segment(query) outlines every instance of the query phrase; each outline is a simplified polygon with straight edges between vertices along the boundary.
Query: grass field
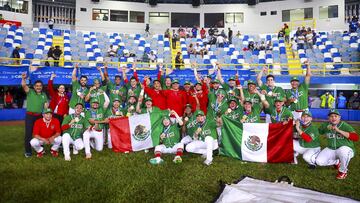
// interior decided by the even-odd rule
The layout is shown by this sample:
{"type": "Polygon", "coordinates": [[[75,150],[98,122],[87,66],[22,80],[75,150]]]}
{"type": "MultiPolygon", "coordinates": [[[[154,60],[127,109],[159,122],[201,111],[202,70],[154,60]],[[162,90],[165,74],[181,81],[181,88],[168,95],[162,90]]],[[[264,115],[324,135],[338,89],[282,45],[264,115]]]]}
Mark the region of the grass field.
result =
{"type": "MultiPolygon", "coordinates": [[[[24,129],[23,125],[7,126],[1,125],[0,130],[0,202],[93,202],[97,201],[102,202],[210,202],[215,198],[220,188],[219,180],[230,183],[238,179],[243,175],[251,176],[258,179],[273,181],[283,175],[289,176],[294,182],[295,186],[313,189],[324,192],[349,197],[360,200],[360,157],[357,153],[351,161],[347,180],[335,180],[336,171],[331,167],[319,167],[311,171],[300,157],[298,165],[284,164],[270,164],[246,163],[226,157],[215,156],[212,166],[206,166],[202,164],[203,159],[197,155],[185,153],[182,165],[176,165],[172,163],[173,156],[164,156],[165,161],[164,165],[154,166],[150,165],[149,160],[153,156],[152,151],[146,154],[142,152],[127,154],[114,153],[108,149],[100,153],[93,152],[93,160],[85,160],[82,152],[76,156],[72,155],[72,162],[64,162],[62,153],[59,158],[52,158],[48,152],[42,159],[34,157],[26,159],[23,155],[23,143],[24,129]]],[[[357,152],[360,152],[360,144],[356,143],[357,152]]],[[[360,133],[360,125],[355,128],[360,133]]]]}

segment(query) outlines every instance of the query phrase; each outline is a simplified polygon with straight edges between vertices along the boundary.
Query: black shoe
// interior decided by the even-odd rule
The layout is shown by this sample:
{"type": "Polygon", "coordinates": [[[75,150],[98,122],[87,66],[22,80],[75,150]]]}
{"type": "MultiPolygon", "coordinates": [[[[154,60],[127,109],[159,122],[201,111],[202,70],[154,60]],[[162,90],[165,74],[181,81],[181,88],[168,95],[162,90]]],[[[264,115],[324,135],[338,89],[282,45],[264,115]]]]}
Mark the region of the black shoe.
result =
{"type": "Polygon", "coordinates": [[[315,169],[316,167],[316,165],[309,164],[308,167],[310,169],[315,169]]]}
{"type": "Polygon", "coordinates": [[[25,158],[30,158],[32,155],[32,153],[26,153],[24,154],[25,158]]]}

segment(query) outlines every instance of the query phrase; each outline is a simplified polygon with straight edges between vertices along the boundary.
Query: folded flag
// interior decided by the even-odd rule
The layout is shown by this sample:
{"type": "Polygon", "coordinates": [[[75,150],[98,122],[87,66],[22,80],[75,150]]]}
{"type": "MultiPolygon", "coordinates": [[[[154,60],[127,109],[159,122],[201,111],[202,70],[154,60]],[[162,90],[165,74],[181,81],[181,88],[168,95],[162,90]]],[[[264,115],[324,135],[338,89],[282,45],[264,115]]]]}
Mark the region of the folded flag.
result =
{"type": "Polygon", "coordinates": [[[237,121],[235,121],[223,115],[223,124],[221,132],[221,137],[220,154],[242,160],[246,161],[257,162],[280,163],[278,162],[292,163],[294,159],[293,150],[293,122],[291,121],[285,125],[281,123],[272,124],[264,123],[247,123],[243,124],[237,121]]]}

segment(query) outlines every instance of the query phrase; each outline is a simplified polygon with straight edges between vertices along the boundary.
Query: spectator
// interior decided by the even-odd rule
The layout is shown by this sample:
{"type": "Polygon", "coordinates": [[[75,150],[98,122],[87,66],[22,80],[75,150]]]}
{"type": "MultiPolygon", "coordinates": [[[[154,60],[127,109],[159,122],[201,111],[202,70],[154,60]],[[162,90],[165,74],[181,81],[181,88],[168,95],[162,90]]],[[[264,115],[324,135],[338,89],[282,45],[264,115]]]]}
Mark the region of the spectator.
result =
{"type": "Polygon", "coordinates": [[[320,107],[323,108],[327,108],[325,109],[332,108],[333,108],[334,101],[335,101],[334,97],[330,94],[331,93],[327,91],[325,94],[320,97],[321,101],[321,103],[320,107]]]}
{"type": "Polygon", "coordinates": [[[52,59],[53,60],[54,60],[53,55],[54,47],[51,46],[48,51],[47,55],[47,59],[48,61],[45,62],[45,66],[49,66],[53,65],[52,59]],[[49,59],[51,62],[51,63],[50,65],[49,59]]]}
{"type": "Polygon", "coordinates": [[[53,56],[54,60],[57,60],[54,62],[54,66],[57,66],[55,67],[59,66],[59,64],[60,56],[62,55],[62,51],[60,50],[60,46],[58,45],[56,46],[55,47],[55,48],[53,52],[53,56]]]}
{"type": "Polygon", "coordinates": [[[250,41],[248,45],[248,50],[249,50],[253,51],[255,47],[254,42],[252,41],[250,41]]]}
{"type": "Polygon", "coordinates": [[[203,40],[206,36],[206,31],[203,27],[200,31],[200,35],[203,40]]]}
{"type": "Polygon", "coordinates": [[[196,26],[194,26],[191,31],[192,33],[192,38],[197,38],[197,32],[198,30],[196,26]]]}
{"type": "Polygon", "coordinates": [[[222,35],[219,35],[216,40],[217,47],[223,48],[224,47],[225,39],[222,35]]]}
{"type": "Polygon", "coordinates": [[[286,43],[289,43],[290,35],[291,30],[290,29],[286,23],[284,25],[284,34],[286,43]]]}
{"type": "Polygon", "coordinates": [[[308,30],[306,36],[306,49],[312,49],[313,47],[313,34],[310,27],[309,29],[308,27],[308,30]]]}
{"type": "Polygon", "coordinates": [[[298,46],[295,40],[293,39],[295,38],[291,38],[291,42],[292,52],[293,58],[295,58],[295,53],[297,50],[298,46]]]}
{"type": "Polygon", "coordinates": [[[172,39],[172,48],[175,49],[176,49],[176,43],[178,38],[178,34],[176,33],[174,29],[173,28],[172,39]]]}
{"type": "Polygon", "coordinates": [[[269,40],[266,46],[266,50],[271,51],[272,51],[273,46],[272,48],[272,42],[270,41],[269,40]]]}
{"type": "Polygon", "coordinates": [[[19,52],[20,48],[18,45],[13,51],[11,55],[11,58],[15,59],[14,60],[14,64],[19,65],[20,63],[20,59],[19,61],[20,57],[20,53],[19,52]]]}
{"type": "Polygon", "coordinates": [[[355,32],[356,32],[359,26],[359,23],[357,17],[354,16],[350,22],[349,23],[349,31],[350,33],[355,32]]]}
{"type": "Polygon", "coordinates": [[[51,18],[48,20],[48,25],[50,30],[51,29],[52,30],[54,26],[54,22],[51,18]]]}
{"type": "Polygon", "coordinates": [[[196,51],[192,43],[191,42],[187,50],[188,54],[191,54],[196,55],[196,51]]]}
{"type": "Polygon", "coordinates": [[[266,49],[266,45],[265,45],[264,41],[262,41],[259,47],[259,50],[265,50],[266,49]]]}
{"type": "Polygon", "coordinates": [[[11,11],[12,10],[10,4],[9,6],[9,2],[5,2],[7,3],[3,6],[4,10],[9,11],[11,11]]]}
{"type": "Polygon", "coordinates": [[[149,51],[151,52],[148,54],[149,61],[153,63],[156,62],[157,58],[156,53],[155,55],[153,51],[149,51]]]}
{"type": "Polygon", "coordinates": [[[285,34],[283,29],[281,29],[278,33],[278,38],[280,38],[284,37],[285,34]]]}
{"type": "Polygon", "coordinates": [[[228,29],[228,38],[229,44],[233,44],[232,43],[233,32],[230,27],[228,29]]]}
{"type": "Polygon", "coordinates": [[[146,36],[150,35],[150,30],[149,32],[150,27],[149,24],[146,24],[145,31],[146,36]]]}
{"type": "Polygon", "coordinates": [[[13,106],[14,101],[13,96],[10,91],[11,90],[7,90],[4,95],[4,104],[5,108],[12,108],[13,106]]]}
{"type": "Polygon", "coordinates": [[[238,31],[236,35],[238,37],[242,36],[241,35],[240,31],[238,29],[238,31]]]}
{"type": "Polygon", "coordinates": [[[304,49],[305,38],[304,34],[300,34],[297,38],[298,49],[304,49]]]}
{"type": "Polygon", "coordinates": [[[183,63],[183,61],[181,57],[181,52],[178,52],[175,58],[175,65],[176,69],[180,69],[180,68],[183,63]]]}
{"type": "Polygon", "coordinates": [[[109,57],[115,57],[116,55],[116,50],[113,49],[113,45],[110,45],[110,46],[107,52],[109,57]]]}
{"type": "Polygon", "coordinates": [[[345,96],[344,96],[342,91],[341,93],[340,91],[339,96],[337,99],[337,108],[340,109],[345,109],[346,107],[347,100],[345,96]]]}
{"type": "Polygon", "coordinates": [[[300,27],[298,27],[296,32],[295,35],[297,37],[301,35],[301,32],[300,27]]]}
{"type": "Polygon", "coordinates": [[[353,94],[354,95],[350,97],[349,102],[348,104],[350,109],[354,109],[355,110],[359,109],[360,105],[360,98],[358,94],[358,92],[354,92],[353,94]]]}
{"type": "Polygon", "coordinates": [[[169,28],[167,28],[164,34],[165,39],[166,38],[170,38],[170,32],[169,28]]]}

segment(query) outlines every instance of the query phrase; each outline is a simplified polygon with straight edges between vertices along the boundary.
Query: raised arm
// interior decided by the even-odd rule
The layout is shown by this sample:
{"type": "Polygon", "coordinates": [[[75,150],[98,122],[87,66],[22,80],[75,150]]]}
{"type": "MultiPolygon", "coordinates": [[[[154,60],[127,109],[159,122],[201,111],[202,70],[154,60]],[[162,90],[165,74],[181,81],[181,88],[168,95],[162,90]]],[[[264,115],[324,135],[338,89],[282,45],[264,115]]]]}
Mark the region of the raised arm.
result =
{"type": "Polygon", "coordinates": [[[122,73],[123,79],[125,83],[128,83],[126,72],[126,68],[124,65],[122,68],[122,73]]]}
{"type": "Polygon", "coordinates": [[[53,87],[53,80],[56,76],[57,75],[53,73],[52,75],[51,73],[51,76],[48,82],[48,84],[47,88],[49,93],[51,97],[55,97],[53,96],[57,94],[56,93],[53,87]]]}
{"type": "Polygon", "coordinates": [[[136,65],[138,64],[134,63],[132,65],[133,72],[133,76],[137,82],[139,82],[139,78],[138,77],[136,65]]]}
{"type": "Polygon", "coordinates": [[[77,81],[76,73],[78,68],[78,64],[76,64],[72,72],[72,79],[73,83],[75,81],[77,81]]]}
{"type": "Polygon", "coordinates": [[[177,113],[173,110],[171,110],[170,114],[175,116],[177,121],[180,126],[184,125],[183,124],[183,121],[182,120],[177,113]]]}
{"type": "Polygon", "coordinates": [[[239,98],[241,105],[242,105],[244,101],[244,94],[243,89],[241,85],[239,85],[238,84],[237,89],[239,89],[240,95],[239,94],[239,98]]]}
{"type": "Polygon", "coordinates": [[[265,109],[269,108],[270,105],[269,104],[265,97],[266,96],[260,93],[260,92],[256,90],[256,92],[259,96],[262,104],[264,108],[265,109]]]}
{"type": "Polygon", "coordinates": [[[201,80],[197,72],[197,65],[194,61],[194,63],[192,63],[192,65],[194,73],[195,78],[200,84],[201,82],[201,80]]]}
{"type": "Polygon", "coordinates": [[[95,87],[93,86],[91,87],[90,88],[87,95],[85,96],[85,100],[87,103],[90,99],[91,93],[93,89],[94,91],[95,87]]]}
{"type": "Polygon", "coordinates": [[[27,76],[26,73],[23,73],[22,75],[22,79],[21,83],[22,87],[26,94],[27,93],[28,93],[30,89],[29,88],[26,84],[26,80],[27,76]]]}
{"type": "Polygon", "coordinates": [[[310,65],[309,61],[306,61],[305,64],[307,66],[305,80],[304,81],[306,85],[309,85],[310,84],[311,74],[312,74],[311,71],[310,65]]]}
{"type": "Polygon", "coordinates": [[[101,71],[101,67],[97,67],[97,69],[99,72],[101,77],[101,81],[104,81],[105,80],[105,76],[102,70],[101,71]]]}
{"type": "Polygon", "coordinates": [[[216,61],[217,71],[218,69],[217,74],[217,79],[221,82],[219,83],[224,84],[224,82],[221,72],[221,65],[217,62],[216,61]]]}
{"type": "Polygon", "coordinates": [[[263,83],[261,79],[263,75],[263,72],[264,74],[267,70],[267,68],[265,65],[263,68],[258,74],[256,79],[259,87],[261,87],[263,83]]]}
{"type": "Polygon", "coordinates": [[[103,108],[106,109],[107,109],[110,103],[110,100],[106,92],[102,93],[104,94],[104,101],[103,108]]]}

